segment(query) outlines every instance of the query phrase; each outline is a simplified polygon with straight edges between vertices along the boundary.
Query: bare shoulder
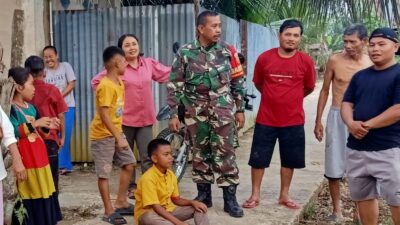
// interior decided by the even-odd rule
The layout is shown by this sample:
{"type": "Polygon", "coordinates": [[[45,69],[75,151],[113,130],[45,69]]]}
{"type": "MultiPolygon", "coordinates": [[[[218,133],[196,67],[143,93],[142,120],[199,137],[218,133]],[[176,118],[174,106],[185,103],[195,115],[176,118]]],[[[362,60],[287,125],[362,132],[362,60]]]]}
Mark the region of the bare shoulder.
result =
{"type": "Polygon", "coordinates": [[[363,64],[367,67],[371,66],[373,64],[371,60],[370,61],[370,57],[366,54],[363,54],[362,61],[363,64]]]}
{"type": "Polygon", "coordinates": [[[345,60],[344,52],[343,51],[339,51],[334,53],[330,56],[329,60],[331,63],[335,63],[345,60]]]}
{"type": "Polygon", "coordinates": [[[336,52],[332,54],[331,54],[328,59],[327,64],[328,67],[332,69],[334,68],[337,63],[341,61],[342,55],[342,53],[340,52],[336,52]]]}

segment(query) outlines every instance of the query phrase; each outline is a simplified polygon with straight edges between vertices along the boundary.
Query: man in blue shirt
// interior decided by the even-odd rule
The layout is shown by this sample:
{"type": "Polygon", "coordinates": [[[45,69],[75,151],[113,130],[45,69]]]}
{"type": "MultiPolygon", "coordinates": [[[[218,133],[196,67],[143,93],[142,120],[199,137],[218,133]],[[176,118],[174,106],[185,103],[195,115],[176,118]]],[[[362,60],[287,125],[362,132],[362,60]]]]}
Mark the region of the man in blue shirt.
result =
{"type": "Polygon", "coordinates": [[[377,198],[381,195],[390,207],[395,225],[400,225],[400,106],[400,65],[396,63],[394,55],[399,46],[399,40],[395,32],[389,28],[379,28],[373,31],[369,39],[368,53],[374,65],[358,72],[354,75],[345,94],[341,108],[341,115],[350,133],[347,144],[348,149],[346,167],[351,198],[358,204],[361,221],[363,225],[377,225],[379,210],[377,198]]]}

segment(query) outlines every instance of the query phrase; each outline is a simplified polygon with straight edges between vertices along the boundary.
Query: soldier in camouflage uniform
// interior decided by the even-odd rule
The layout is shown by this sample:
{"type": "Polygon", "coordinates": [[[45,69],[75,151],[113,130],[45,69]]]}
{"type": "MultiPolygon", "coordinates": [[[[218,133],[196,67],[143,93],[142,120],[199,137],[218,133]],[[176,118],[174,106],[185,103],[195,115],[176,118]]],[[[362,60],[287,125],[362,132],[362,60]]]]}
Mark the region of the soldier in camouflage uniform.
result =
{"type": "Polygon", "coordinates": [[[177,114],[179,104],[183,104],[185,108],[185,122],[187,126],[188,139],[193,152],[193,180],[197,185],[198,195],[195,199],[204,202],[208,207],[212,207],[211,186],[214,182],[214,172],[218,174],[216,181],[219,187],[223,188],[224,200],[224,210],[234,217],[243,217],[243,209],[237,204],[236,195],[236,188],[239,183],[238,168],[235,161],[236,157],[234,147],[237,128],[242,128],[244,124],[244,74],[235,49],[231,46],[219,41],[221,29],[221,22],[218,13],[206,11],[200,14],[197,19],[197,27],[198,39],[180,48],[173,63],[168,90],[169,94],[168,101],[171,111],[170,129],[175,132],[179,130],[179,122],[177,114]],[[236,103],[236,113],[233,112],[236,103]]]}

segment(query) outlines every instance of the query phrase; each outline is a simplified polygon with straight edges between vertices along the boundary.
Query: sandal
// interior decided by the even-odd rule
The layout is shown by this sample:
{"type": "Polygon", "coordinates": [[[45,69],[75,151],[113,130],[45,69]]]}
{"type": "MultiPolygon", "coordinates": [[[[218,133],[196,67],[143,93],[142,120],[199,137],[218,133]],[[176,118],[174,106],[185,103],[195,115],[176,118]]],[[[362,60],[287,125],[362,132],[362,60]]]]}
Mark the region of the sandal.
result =
{"type": "Polygon", "coordinates": [[[243,208],[247,208],[249,209],[254,208],[258,206],[259,206],[259,200],[255,200],[250,198],[251,199],[246,200],[242,205],[243,208]]]}
{"type": "Polygon", "coordinates": [[[137,184],[135,183],[131,183],[130,185],[129,183],[128,193],[127,195],[129,199],[135,199],[135,198],[134,194],[137,188],[137,184]]]}
{"type": "Polygon", "coordinates": [[[134,205],[129,203],[128,207],[124,208],[117,208],[115,209],[115,213],[118,213],[123,216],[125,215],[128,216],[133,216],[134,214],[134,205]]]}
{"type": "Polygon", "coordinates": [[[66,175],[72,172],[72,171],[64,169],[61,169],[59,172],[60,175],[66,175]]]}
{"type": "Polygon", "coordinates": [[[104,216],[102,219],[102,221],[107,222],[114,225],[120,225],[127,224],[127,222],[119,213],[115,212],[112,213],[112,214],[108,216],[104,216]]]}
{"type": "Polygon", "coordinates": [[[300,205],[292,200],[289,200],[285,201],[280,201],[277,203],[286,207],[286,208],[293,209],[299,209],[301,208],[300,205]]]}
{"type": "Polygon", "coordinates": [[[128,191],[128,198],[131,199],[135,199],[134,192],[135,194],[135,190],[132,190],[128,191]]]}

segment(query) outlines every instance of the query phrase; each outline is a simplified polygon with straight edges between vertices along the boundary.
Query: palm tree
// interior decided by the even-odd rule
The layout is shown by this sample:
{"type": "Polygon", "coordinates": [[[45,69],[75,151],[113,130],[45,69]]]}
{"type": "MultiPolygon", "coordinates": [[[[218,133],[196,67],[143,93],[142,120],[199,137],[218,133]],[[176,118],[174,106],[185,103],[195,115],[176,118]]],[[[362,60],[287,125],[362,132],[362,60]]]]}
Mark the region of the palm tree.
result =
{"type": "Polygon", "coordinates": [[[218,11],[226,15],[236,19],[240,19],[268,26],[271,22],[288,18],[298,18],[303,20],[303,22],[311,22],[323,25],[326,25],[328,20],[334,18],[342,20],[344,19],[355,22],[364,22],[374,14],[387,21],[391,26],[400,25],[400,13],[397,4],[400,0],[202,0],[202,6],[209,9],[218,11]]]}

